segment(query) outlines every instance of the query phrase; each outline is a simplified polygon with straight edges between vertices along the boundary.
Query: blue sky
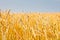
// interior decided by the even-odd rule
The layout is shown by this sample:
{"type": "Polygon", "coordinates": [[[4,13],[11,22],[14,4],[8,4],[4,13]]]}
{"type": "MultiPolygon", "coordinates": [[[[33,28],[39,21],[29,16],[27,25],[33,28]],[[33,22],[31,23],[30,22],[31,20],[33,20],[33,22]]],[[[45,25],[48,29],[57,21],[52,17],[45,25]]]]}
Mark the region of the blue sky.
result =
{"type": "Polygon", "coordinates": [[[4,10],[9,9],[11,9],[11,11],[20,12],[18,11],[22,11],[31,12],[29,11],[38,12],[60,12],[60,0],[0,0],[0,9],[4,10]]]}

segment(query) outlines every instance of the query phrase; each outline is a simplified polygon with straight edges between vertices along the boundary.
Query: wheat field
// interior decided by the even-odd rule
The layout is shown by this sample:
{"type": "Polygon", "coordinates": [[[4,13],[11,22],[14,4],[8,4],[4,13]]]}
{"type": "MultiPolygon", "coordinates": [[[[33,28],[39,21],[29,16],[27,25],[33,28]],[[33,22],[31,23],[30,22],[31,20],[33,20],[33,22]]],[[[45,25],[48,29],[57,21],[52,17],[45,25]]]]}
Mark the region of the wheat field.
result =
{"type": "Polygon", "coordinates": [[[23,13],[25,12],[19,13],[13,13],[8,11],[6,12],[2,12],[1,10],[0,15],[0,40],[60,40],[60,14],[58,13],[44,13],[32,12],[30,13],[31,12],[27,13],[23,13]]]}

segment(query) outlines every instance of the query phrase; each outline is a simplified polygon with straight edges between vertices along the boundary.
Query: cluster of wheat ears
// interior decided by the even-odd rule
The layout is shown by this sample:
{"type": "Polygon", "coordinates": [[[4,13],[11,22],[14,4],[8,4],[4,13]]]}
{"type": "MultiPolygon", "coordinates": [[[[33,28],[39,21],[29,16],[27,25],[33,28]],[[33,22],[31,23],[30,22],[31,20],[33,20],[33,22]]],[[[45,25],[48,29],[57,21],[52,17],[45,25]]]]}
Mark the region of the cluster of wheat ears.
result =
{"type": "Polygon", "coordinates": [[[22,12],[20,13],[13,13],[9,11],[4,12],[0,11],[0,40],[60,40],[60,14],[58,13],[52,13],[54,14],[50,13],[52,14],[48,13],[43,13],[33,12],[29,13],[31,12],[27,13],[22,12]]]}

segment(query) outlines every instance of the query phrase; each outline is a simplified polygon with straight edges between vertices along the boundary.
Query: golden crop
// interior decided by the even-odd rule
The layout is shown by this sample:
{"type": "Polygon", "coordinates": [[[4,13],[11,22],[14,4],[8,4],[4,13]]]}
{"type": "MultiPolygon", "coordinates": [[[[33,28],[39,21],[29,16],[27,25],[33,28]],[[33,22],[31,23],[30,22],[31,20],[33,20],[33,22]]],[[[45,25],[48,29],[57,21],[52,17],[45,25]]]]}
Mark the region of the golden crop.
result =
{"type": "Polygon", "coordinates": [[[58,13],[52,13],[54,14],[46,13],[36,13],[38,12],[32,13],[34,12],[30,13],[13,13],[9,12],[11,13],[7,12],[0,12],[0,40],[60,40],[60,14],[58,13]]]}

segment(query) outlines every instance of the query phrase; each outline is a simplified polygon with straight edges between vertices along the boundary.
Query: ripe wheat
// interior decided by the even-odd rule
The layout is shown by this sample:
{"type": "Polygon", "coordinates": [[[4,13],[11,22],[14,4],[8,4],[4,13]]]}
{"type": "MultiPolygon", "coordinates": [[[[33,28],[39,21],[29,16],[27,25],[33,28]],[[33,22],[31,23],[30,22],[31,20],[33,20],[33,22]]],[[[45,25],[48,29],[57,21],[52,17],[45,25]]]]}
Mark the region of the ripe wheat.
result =
{"type": "Polygon", "coordinates": [[[60,14],[59,13],[57,14],[58,13],[51,14],[49,13],[50,14],[46,13],[42,14],[43,13],[32,13],[34,12],[30,13],[15,13],[17,14],[6,12],[0,12],[0,40],[60,40],[60,14]]]}

